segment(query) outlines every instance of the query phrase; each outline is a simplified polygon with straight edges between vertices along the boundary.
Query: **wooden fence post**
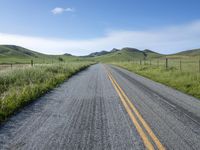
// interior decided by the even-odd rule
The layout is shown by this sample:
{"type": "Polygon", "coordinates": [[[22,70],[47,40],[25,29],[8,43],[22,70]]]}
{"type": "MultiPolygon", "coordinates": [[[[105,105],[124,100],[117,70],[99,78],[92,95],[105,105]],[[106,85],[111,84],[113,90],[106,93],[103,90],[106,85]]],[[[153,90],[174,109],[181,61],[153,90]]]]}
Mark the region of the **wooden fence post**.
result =
{"type": "Polygon", "coordinates": [[[140,61],[140,66],[142,62],[141,63],[141,58],[140,61]]]}
{"type": "Polygon", "coordinates": [[[150,61],[150,67],[151,65],[151,59],[150,61]]]}
{"type": "Polygon", "coordinates": [[[180,71],[182,71],[182,62],[180,58],[180,71]]]}
{"type": "Polygon", "coordinates": [[[11,70],[13,66],[11,62],[11,70]]]}
{"type": "Polygon", "coordinates": [[[200,59],[199,61],[199,74],[200,72],[200,59]]]}
{"type": "Polygon", "coordinates": [[[166,58],[166,69],[168,69],[168,58],[166,58]]]}
{"type": "Polygon", "coordinates": [[[31,60],[31,65],[33,68],[33,60],[31,60]]]}

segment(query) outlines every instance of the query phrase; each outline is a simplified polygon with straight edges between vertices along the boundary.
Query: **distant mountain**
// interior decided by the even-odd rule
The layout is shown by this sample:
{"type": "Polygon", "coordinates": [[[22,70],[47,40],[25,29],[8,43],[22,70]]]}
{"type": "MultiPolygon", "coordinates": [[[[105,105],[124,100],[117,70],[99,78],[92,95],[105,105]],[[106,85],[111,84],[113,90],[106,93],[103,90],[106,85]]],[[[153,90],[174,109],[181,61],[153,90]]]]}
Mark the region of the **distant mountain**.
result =
{"type": "Polygon", "coordinates": [[[189,50],[183,51],[175,54],[173,55],[178,55],[189,56],[193,56],[200,55],[200,49],[191,49],[193,50],[189,50]]]}
{"type": "Polygon", "coordinates": [[[111,52],[106,51],[102,51],[100,52],[95,52],[88,55],[90,57],[92,57],[104,55],[109,53],[111,52]]]}
{"type": "Polygon", "coordinates": [[[143,52],[135,48],[125,47],[126,48],[122,48],[121,51],[136,52],[140,52],[138,53],[143,52]]]}
{"type": "Polygon", "coordinates": [[[144,50],[139,50],[135,48],[125,47],[126,48],[118,49],[114,48],[110,51],[108,51],[96,52],[89,55],[91,58],[91,56],[95,58],[96,60],[101,61],[109,62],[114,61],[126,61],[133,60],[146,59],[157,58],[163,56],[163,55],[147,49],[143,51],[144,50]]]}
{"type": "Polygon", "coordinates": [[[64,56],[74,56],[72,54],[66,53],[65,52],[64,56]]]}
{"type": "Polygon", "coordinates": [[[30,63],[31,60],[34,60],[34,63],[46,63],[59,62],[61,57],[64,60],[74,60],[78,58],[74,56],[69,55],[71,54],[61,55],[48,55],[36,52],[19,46],[13,45],[0,45],[0,64],[20,63],[30,63]]]}
{"type": "Polygon", "coordinates": [[[160,54],[152,50],[147,49],[143,50],[140,50],[136,48],[127,47],[120,49],[113,48],[112,50],[108,51],[104,50],[99,52],[95,52],[90,54],[86,56],[78,57],[67,53],[63,55],[48,55],[36,52],[19,46],[13,45],[0,45],[0,64],[3,63],[26,63],[31,61],[29,60],[33,60],[39,63],[50,62],[55,62],[59,61],[60,56],[61,57],[65,60],[89,60],[105,62],[120,61],[132,61],[136,60],[137,61],[141,59],[143,60],[146,59],[146,60],[151,59],[165,57],[174,58],[191,57],[196,56],[200,56],[200,49],[196,49],[184,51],[175,54],[167,55],[160,54]]]}
{"type": "Polygon", "coordinates": [[[149,53],[151,53],[160,54],[158,53],[148,49],[146,49],[142,52],[149,53]]]}
{"type": "Polygon", "coordinates": [[[11,45],[0,45],[0,56],[4,56],[6,57],[10,56],[14,57],[12,56],[21,57],[39,57],[41,55],[45,55],[37,52],[35,52],[33,51],[19,46],[11,45]]]}
{"type": "Polygon", "coordinates": [[[119,49],[114,48],[109,52],[114,52],[121,51],[119,49]]]}

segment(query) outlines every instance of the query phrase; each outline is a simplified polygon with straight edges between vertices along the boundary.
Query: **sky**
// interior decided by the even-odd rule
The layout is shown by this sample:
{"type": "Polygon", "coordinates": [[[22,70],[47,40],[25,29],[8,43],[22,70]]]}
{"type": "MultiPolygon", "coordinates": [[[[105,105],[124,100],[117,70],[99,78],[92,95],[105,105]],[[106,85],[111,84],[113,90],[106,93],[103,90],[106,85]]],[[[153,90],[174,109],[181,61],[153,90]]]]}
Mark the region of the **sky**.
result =
{"type": "Polygon", "coordinates": [[[150,49],[160,53],[166,54],[175,53],[180,51],[189,49],[200,48],[200,0],[122,0],[39,0],[0,0],[0,44],[10,44],[17,45],[47,54],[60,54],[69,53],[75,55],[86,55],[93,52],[115,48],[132,47],[140,49],[150,49]]]}

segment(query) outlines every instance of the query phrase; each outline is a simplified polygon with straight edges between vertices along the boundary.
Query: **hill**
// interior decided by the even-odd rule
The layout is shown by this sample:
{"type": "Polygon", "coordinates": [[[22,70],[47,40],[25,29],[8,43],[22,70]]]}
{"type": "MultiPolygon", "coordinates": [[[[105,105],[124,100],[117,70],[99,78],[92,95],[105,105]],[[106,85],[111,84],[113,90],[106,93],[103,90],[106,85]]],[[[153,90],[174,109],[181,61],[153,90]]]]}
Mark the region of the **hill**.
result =
{"type": "Polygon", "coordinates": [[[77,57],[73,56],[69,54],[59,55],[48,55],[36,52],[19,46],[13,45],[0,45],[0,64],[20,63],[30,63],[31,59],[32,61],[33,59],[34,63],[51,63],[58,62],[62,60],[63,61],[68,61],[77,60],[77,57]]]}
{"type": "Polygon", "coordinates": [[[106,51],[102,51],[100,52],[95,52],[88,55],[88,57],[92,57],[104,55],[109,53],[111,52],[106,51]]]}
{"type": "Polygon", "coordinates": [[[38,56],[43,55],[45,54],[38,53],[27,49],[19,46],[11,45],[0,45],[0,57],[8,57],[12,56],[13,58],[13,56],[20,57],[40,57],[38,56]]]}
{"type": "Polygon", "coordinates": [[[188,50],[177,53],[175,55],[189,56],[193,56],[200,55],[200,49],[191,49],[193,50],[188,50]]]}
{"type": "Polygon", "coordinates": [[[91,53],[90,55],[80,57],[71,55],[67,53],[62,55],[48,55],[36,52],[19,46],[11,45],[0,45],[0,64],[11,63],[28,63],[32,60],[36,63],[52,63],[61,61],[82,61],[89,60],[101,62],[125,61],[139,60],[142,59],[142,60],[146,59],[146,60],[150,59],[167,57],[169,58],[180,59],[186,57],[198,58],[199,60],[200,53],[200,49],[196,49],[184,51],[175,54],[167,55],[163,55],[148,49],[142,50],[141,50],[134,48],[127,47],[120,49],[113,48],[112,50],[108,51],[103,50],[103,51],[91,53]]]}
{"type": "Polygon", "coordinates": [[[116,61],[128,61],[132,60],[147,59],[157,58],[163,56],[162,54],[157,53],[150,50],[144,50],[144,51],[136,49],[137,48],[131,48],[128,47],[124,48],[120,49],[122,50],[114,49],[109,52],[105,54],[104,54],[94,57],[97,61],[107,62],[116,61]]]}

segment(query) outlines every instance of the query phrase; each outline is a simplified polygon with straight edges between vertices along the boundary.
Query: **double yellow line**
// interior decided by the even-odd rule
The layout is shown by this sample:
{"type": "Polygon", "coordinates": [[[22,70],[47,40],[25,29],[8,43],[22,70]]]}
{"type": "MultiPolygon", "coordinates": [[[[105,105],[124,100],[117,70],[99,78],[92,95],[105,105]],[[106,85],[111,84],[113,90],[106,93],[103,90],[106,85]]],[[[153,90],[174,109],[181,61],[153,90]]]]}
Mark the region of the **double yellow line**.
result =
{"type": "Polygon", "coordinates": [[[154,150],[154,146],[153,145],[150,141],[150,140],[146,135],[147,132],[150,138],[151,137],[152,140],[155,144],[159,150],[165,150],[165,148],[161,143],[154,133],[153,132],[150,127],[147,123],[143,118],[139,112],[130,100],[126,95],[122,89],[113,77],[111,73],[106,68],[108,75],[108,76],[112,84],[119,96],[121,101],[125,108],[129,116],[136,128],[146,148],[150,150],[154,150]],[[146,129],[146,132],[143,130],[144,127],[145,131],[146,129]],[[141,124],[143,126],[143,128],[140,125],[141,124]],[[140,123],[139,122],[140,120],[140,123]]]}

